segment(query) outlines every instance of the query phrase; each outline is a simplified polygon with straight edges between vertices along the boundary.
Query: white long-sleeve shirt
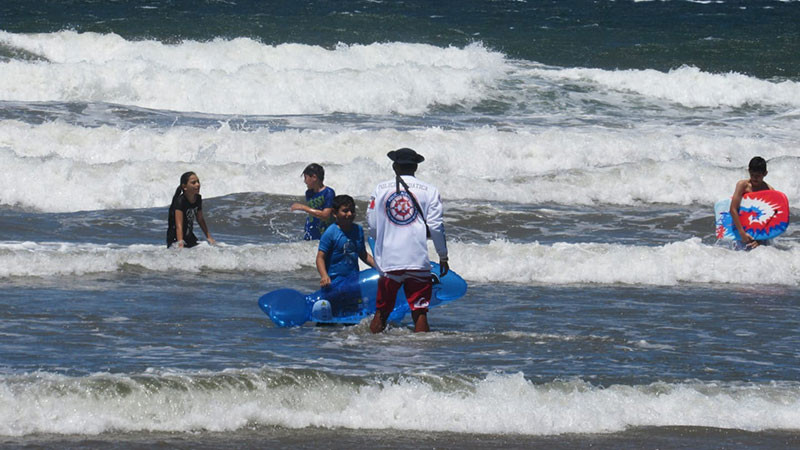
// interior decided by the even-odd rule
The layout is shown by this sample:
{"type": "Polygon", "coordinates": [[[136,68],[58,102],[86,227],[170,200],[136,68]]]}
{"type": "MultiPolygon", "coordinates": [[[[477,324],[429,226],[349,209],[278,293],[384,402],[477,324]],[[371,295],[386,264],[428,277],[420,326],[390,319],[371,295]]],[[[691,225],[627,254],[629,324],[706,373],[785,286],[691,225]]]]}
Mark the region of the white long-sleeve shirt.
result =
{"type": "MultiPolygon", "coordinates": [[[[371,198],[367,213],[370,234],[375,240],[374,259],[380,271],[384,273],[397,270],[431,270],[428,256],[426,230],[424,223],[402,185],[398,194],[395,178],[378,184],[371,198]]],[[[447,257],[446,238],[443,223],[443,208],[437,188],[410,175],[401,176],[417,200],[424,215],[437,253],[441,259],[447,257]]]]}

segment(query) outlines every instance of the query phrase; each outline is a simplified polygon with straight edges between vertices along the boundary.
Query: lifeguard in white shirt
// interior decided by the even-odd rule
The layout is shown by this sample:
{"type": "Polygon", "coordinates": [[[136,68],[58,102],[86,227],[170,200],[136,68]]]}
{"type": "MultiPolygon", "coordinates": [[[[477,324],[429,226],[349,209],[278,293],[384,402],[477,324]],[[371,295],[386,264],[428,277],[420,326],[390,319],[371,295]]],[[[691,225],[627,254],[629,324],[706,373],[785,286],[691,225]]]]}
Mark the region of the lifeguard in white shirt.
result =
{"type": "Polygon", "coordinates": [[[367,216],[371,235],[375,240],[374,258],[381,275],[376,303],[377,311],[371,325],[371,330],[376,333],[385,329],[387,319],[394,306],[397,292],[402,285],[411,309],[416,331],[429,331],[427,320],[427,310],[432,294],[431,265],[428,255],[427,238],[430,237],[439,256],[442,276],[449,270],[445,231],[443,224],[443,208],[438,189],[432,185],[414,177],[418,165],[425,159],[410,148],[402,148],[388,153],[389,157],[394,163],[395,178],[378,184],[370,200],[367,216]]]}

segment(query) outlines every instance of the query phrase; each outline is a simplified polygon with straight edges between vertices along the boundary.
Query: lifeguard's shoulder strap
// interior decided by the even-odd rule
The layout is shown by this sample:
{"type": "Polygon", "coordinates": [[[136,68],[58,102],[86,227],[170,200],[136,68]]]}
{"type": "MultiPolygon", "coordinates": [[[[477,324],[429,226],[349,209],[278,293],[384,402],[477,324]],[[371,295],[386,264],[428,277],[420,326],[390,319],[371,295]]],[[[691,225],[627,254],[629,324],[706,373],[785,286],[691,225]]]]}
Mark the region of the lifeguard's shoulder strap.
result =
{"type": "Polygon", "coordinates": [[[407,191],[416,210],[420,215],[425,225],[426,231],[426,237],[430,238],[431,234],[427,224],[427,222],[423,212],[417,200],[413,194],[410,190],[407,184],[400,175],[396,175],[396,192],[400,193],[400,184],[407,191]]]}

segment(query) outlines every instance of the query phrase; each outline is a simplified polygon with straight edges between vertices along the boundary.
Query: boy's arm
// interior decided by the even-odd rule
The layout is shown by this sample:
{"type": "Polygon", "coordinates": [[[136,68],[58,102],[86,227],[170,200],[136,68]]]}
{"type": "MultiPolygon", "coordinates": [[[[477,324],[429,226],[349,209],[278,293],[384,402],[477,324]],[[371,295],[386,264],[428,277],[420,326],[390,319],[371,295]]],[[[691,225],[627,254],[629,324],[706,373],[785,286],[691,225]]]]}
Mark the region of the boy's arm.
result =
{"type": "Polygon", "coordinates": [[[741,223],[739,216],[739,209],[741,205],[741,202],[747,186],[747,180],[740,180],[737,184],[734,193],[732,197],[729,211],[732,221],[744,243],[749,247],[753,248],[759,245],[750,235],[746,233],[741,223]]]}
{"type": "Polygon", "coordinates": [[[333,202],[335,197],[335,193],[333,189],[326,186],[324,196],[324,203],[319,211],[319,215],[318,217],[324,221],[328,221],[332,217],[334,210],[333,206],[333,202]]]}
{"type": "Polygon", "coordinates": [[[327,220],[332,216],[333,212],[333,208],[332,207],[328,207],[321,210],[314,210],[315,212],[311,214],[323,220],[327,220]]]}
{"type": "Polygon", "coordinates": [[[357,224],[358,230],[358,244],[359,246],[358,251],[359,257],[362,261],[368,265],[373,268],[377,268],[375,262],[373,258],[366,250],[366,244],[367,240],[364,234],[363,228],[357,224]]]}
{"type": "Polygon", "coordinates": [[[329,286],[331,284],[331,280],[328,274],[325,262],[325,252],[318,250],[316,258],[316,266],[319,273],[321,277],[320,281],[320,285],[323,287],[329,286]]]}
{"type": "Polygon", "coordinates": [[[372,256],[364,249],[362,249],[359,255],[360,259],[365,263],[371,267],[375,269],[376,265],[372,256]]]}
{"type": "Polygon", "coordinates": [[[333,207],[328,207],[321,210],[315,209],[308,206],[308,205],[296,202],[290,206],[291,211],[302,211],[314,217],[326,220],[332,215],[333,211],[333,207]]]}

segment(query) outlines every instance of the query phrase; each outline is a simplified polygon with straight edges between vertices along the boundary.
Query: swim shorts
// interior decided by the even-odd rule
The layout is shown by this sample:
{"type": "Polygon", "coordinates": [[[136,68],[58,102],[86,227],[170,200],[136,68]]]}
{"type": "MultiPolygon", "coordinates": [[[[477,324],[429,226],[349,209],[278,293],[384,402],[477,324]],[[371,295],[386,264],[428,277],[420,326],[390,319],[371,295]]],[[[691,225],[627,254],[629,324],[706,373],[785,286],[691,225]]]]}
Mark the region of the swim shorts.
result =
{"type": "Polygon", "coordinates": [[[394,308],[397,294],[402,284],[407,301],[412,311],[427,311],[432,295],[432,281],[430,271],[410,270],[401,270],[386,273],[378,280],[378,290],[376,300],[376,309],[388,316],[394,308]]]}

